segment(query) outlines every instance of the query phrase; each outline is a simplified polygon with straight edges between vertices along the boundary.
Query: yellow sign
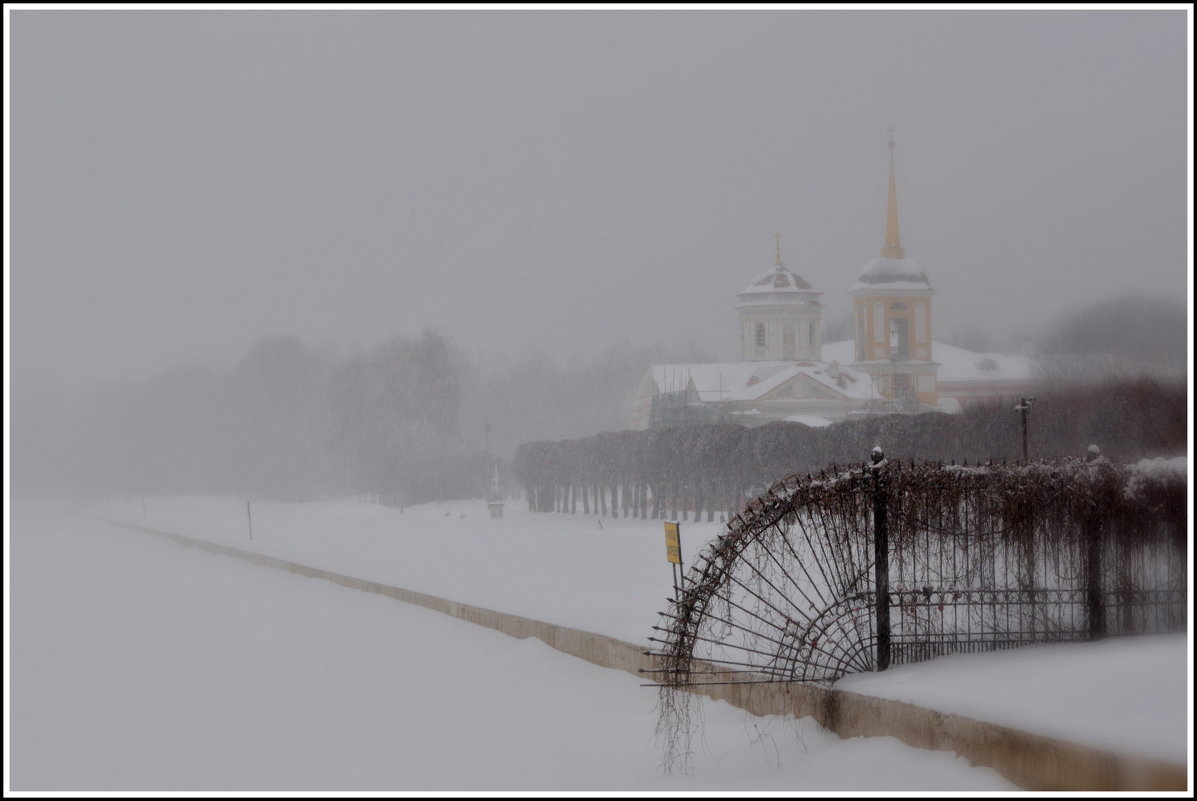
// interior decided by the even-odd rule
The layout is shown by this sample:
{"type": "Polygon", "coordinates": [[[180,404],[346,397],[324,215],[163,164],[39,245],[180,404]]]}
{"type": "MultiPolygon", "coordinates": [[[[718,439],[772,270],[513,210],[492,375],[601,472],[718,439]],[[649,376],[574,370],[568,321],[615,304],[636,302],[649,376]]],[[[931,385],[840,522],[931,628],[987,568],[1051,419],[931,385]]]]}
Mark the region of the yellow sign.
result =
{"type": "Polygon", "coordinates": [[[667,559],[670,563],[681,564],[680,540],[679,526],[678,522],[668,521],[664,523],[665,538],[667,551],[667,559]]]}

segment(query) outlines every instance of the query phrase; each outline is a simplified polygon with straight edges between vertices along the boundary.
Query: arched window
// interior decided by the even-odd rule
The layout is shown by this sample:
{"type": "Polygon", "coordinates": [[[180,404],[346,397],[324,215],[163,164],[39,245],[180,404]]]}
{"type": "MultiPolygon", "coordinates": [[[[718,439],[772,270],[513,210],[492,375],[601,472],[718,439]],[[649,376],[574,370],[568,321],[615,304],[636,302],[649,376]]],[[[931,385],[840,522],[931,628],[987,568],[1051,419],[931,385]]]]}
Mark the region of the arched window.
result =
{"type": "Polygon", "coordinates": [[[757,347],[764,347],[766,344],[766,340],[765,325],[762,323],[757,323],[755,329],[755,339],[757,347]]]}
{"type": "Polygon", "coordinates": [[[815,328],[814,323],[810,323],[808,331],[809,334],[808,343],[813,347],[815,343],[815,328]]]}

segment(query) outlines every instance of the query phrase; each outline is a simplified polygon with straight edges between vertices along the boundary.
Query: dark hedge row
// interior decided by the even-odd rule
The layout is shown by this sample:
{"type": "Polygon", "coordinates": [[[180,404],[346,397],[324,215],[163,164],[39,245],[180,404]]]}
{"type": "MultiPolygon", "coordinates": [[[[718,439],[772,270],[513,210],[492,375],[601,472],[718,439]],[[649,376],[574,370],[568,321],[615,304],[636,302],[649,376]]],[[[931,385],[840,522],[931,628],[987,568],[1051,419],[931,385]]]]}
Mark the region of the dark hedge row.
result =
{"type": "MultiPolygon", "coordinates": [[[[512,470],[525,488],[530,510],[641,517],[687,519],[690,513],[710,519],[733,512],[779,477],[797,472],[817,472],[828,464],[864,462],[873,446],[880,445],[890,459],[945,462],[1020,460],[1022,453],[1021,418],[1012,401],[995,401],[970,408],[962,414],[886,415],[814,428],[795,423],[773,423],[754,428],[725,424],[602,433],[585,439],[524,443],[516,453],[512,470]]],[[[1183,384],[1141,379],[1041,395],[1028,417],[1030,459],[1081,456],[1089,444],[1098,444],[1105,455],[1116,463],[1185,452],[1188,426],[1187,390],[1183,384]]]]}

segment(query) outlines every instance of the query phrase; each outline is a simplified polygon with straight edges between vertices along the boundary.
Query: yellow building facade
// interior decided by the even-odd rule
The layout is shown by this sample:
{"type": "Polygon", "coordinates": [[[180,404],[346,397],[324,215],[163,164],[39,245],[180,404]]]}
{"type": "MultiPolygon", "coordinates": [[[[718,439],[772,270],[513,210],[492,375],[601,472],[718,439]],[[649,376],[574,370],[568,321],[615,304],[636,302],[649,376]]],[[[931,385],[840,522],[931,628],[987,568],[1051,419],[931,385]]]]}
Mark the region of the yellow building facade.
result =
{"type": "Polygon", "coordinates": [[[855,316],[853,369],[869,373],[879,394],[896,402],[905,411],[918,411],[938,407],[937,373],[939,365],[934,361],[932,331],[932,297],[935,292],[921,267],[906,255],[900,241],[894,156],[894,143],[890,138],[889,188],[885,244],[879,258],[867,265],[849,295],[853,299],[855,316]]]}

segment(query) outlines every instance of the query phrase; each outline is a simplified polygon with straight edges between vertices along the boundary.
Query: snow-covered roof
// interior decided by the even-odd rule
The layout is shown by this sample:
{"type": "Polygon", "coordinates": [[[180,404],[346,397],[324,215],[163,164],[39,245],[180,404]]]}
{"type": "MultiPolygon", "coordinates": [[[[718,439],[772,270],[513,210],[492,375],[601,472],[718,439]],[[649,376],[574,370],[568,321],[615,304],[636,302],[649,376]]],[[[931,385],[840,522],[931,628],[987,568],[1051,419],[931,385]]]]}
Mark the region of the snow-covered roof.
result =
{"type": "Polygon", "coordinates": [[[932,355],[935,361],[941,364],[938,373],[938,381],[974,381],[1027,380],[1032,377],[1032,366],[1030,357],[1014,354],[973,352],[933,340],[932,355]]]}
{"type": "MultiPolygon", "coordinates": [[[[933,340],[931,354],[934,361],[940,364],[937,374],[937,382],[992,381],[1024,381],[1032,378],[1032,363],[1030,357],[1013,354],[973,352],[933,340]]],[[[848,364],[855,362],[855,344],[853,340],[844,340],[839,342],[822,344],[823,358],[835,359],[848,364]]]]}
{"type": "Polygon", "coordinates": [[[743,388],[751,381],[759,381],[767,378],[791,363],[787,362],[729,362],[715,363],[650,365],[650,370],[659,391],[678,391],[687,388],[687,382],[692,381],[699,398],[703,402],[726,400],[730,394],[743,388]]]}
{"type": "MultiPolygon", "coordinates": [[[[808,282],[796,274],[781,265],[777,265],[772,269],[759,275],[743,290],[737,294],[741,297],[746,295],[751,296],[765,294],[799,294],[816,296],[822,293],[816,293],[808,282]]],[[[807,302],[814,302],[809,298],[802,298],[807,302]]]]}
{"type": "Polygon", "coordinates": [[[786,368],[779,370],[768,377],[755,382],[750,382],[745,386],[728,396],[727,400],[754,400],[760,398],[793,378],[796,374],[795,370],[786,368]]]}
{"type": "Polygon", "coordinates": [[[874,395],[870,376],[866,373],[853,370],[841,364],[833,365],[826,361],[761,361],[697,364],[651,365],[650,370],[659,391],[676,391],[688,388],[690,381],[702,402],[756,400],[800,375],[817,382],[838,395],[856,399],[868,399],[874,395]]]}
{"type": "Polygon", "coordinates": [[[866,266],[853,290],[877,288],[880,284],[889,287],[895,285],[925,289],[930,288],[930,283],[921,266],[915,260],[908,258],[897,259],[882,257],[871,262],[866,266]]]}
{"type": "Polygon", "coordinates": [[[871,376],[867,372],[853,370],[842,363],[826,361],[800,363],[794,367],[794,375],[802,374],[816,381],[836,393],[854,399],[868,399],[876,396],[873,389],[871,376]]]}

